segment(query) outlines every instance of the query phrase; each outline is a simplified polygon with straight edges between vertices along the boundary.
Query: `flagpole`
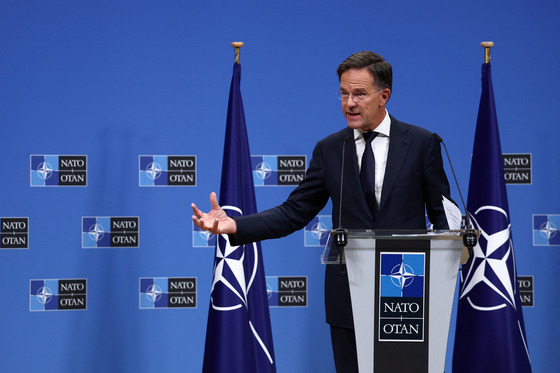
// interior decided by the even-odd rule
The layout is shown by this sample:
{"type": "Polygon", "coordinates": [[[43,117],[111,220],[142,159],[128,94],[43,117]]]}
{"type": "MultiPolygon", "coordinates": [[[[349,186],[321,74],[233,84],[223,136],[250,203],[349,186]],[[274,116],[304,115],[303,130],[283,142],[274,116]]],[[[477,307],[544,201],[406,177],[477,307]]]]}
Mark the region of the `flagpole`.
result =
{"type": "MultiPolygon", "coordinates": [[[[473,251],[474,247],[478,244],[478,235],[479,233],[475,231],[468,211],[466,209],[465,213],[466,217],[466,228],[463,237],[463,245],[467,248],[469,257],[467,260],[473,257],[473,251]]],[[[494,46],[494,42],[490,41],[481,41],[481,46],[485,48],[485,64],[489,64],[491,60],[490,48],[494,46]]]]}
{"type": "Polygon", "coordinates": [[[233,42],[232,41],[231,46],[235,48],[234,52],[235,54],[235,62],[236,64],[240,64],[240,48],[244,46],[244,43],[242,42],[233,42]]]}
{"type": "Polygon", "coordinates": [[[483,41],[482,43],[481,41],[481,46],[485,48],[485,63],[487,64],[491,62],[491,52],[490,48],[493,47],[494,47],[494,42],[490,41],[483,41]]]}

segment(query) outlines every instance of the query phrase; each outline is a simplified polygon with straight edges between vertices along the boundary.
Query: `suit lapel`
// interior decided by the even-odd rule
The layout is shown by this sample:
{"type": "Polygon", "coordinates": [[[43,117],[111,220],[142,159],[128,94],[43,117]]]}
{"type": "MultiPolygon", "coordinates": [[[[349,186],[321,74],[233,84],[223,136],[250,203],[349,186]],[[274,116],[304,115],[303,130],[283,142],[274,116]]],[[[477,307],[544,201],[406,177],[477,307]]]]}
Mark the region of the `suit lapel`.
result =
{"type": "Polygon", "coordinates": [[[407,136],[407,129],[398,121],[391,116],[391,127],[390,138],[387,162],[382,191],[380,210],[382,210],[389,196],[398,177],[400,171],[405,161],[408,150],[413,140],[410,136],[407,136]]]}

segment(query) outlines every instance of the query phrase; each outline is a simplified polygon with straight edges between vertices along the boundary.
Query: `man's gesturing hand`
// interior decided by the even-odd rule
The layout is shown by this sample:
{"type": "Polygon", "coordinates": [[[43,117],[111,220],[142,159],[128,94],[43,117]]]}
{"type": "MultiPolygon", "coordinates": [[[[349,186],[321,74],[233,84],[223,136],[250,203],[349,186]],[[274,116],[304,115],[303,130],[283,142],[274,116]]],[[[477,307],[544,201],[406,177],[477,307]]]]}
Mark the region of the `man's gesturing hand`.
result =
{"type": "Polygon", "coordinates": [[[194,214],[192,217],[194,224],[203,230],[209,231],[214,234],[235,234],[237,230],[237,226],[235,220],[227,216],[224,210],[219,206],[216,195],[213,191],[210,195],[211,211],[208,213],[204,213],[193,203],[191,204],[194,214]]]}

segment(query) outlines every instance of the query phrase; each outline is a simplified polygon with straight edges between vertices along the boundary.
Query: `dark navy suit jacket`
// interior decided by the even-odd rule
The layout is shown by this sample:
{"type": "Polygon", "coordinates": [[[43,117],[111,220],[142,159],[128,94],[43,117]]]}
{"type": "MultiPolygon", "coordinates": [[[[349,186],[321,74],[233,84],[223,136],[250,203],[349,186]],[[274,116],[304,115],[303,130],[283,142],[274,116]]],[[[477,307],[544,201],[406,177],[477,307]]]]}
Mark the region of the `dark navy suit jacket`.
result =
{"type": "MultiPolygon", "coordinates": [[[[379,210],[375,218],[369,209],[360,182],[355,144],[351,128],[346,128],[325,138],[316,144],[305,178],[282,205],[253,215],[236,217],[237,233],[229,236],[231,244],[236,245],[273,238],[283,237],[306,226],[324,207],[330,197],[333,205],[332,217],[333,227],[337,227],[341,215],[342,227],[349,229],[426,229],[425,211],[436,229],[448,229],[442,203],[442,195],[450,198],[449,184],[443,168],[440,146],[430,132],[419,127],[403,123],[391,117],[391,125],[388,156],[379,210]],[[339,211],[342,152],[346,139],[342,211],[339,211]]],[[[333,326],[353,328],[353,320],[347,275],[341,272],[338,265],[327,265],[325,283],[325,305],[327,322],[333,326]]]]}

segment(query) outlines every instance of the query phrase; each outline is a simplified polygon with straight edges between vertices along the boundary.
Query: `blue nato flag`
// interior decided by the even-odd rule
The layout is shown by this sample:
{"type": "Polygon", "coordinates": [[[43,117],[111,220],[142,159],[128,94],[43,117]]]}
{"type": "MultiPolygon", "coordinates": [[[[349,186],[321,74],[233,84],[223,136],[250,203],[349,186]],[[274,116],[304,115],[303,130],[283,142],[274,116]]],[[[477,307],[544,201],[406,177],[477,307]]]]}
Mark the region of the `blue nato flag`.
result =
{"type": "MultiPolygon", "coordinates": [[[[230,246],[227,235],[220,235],[217,241],[209,311],[203,367],[205,373],[225,372],[230,373],[270,373],[276,371],[264,268],[260,243],[237,246],[230,246]]],[[[228,108],[220,196],[219,203],[230,217],[256,213],[256,204],[249,147],[240,87],[241,67],[239,63],[234,63],[228,108]]]]}
{"type": "Polygon", "coordinates": [[[452,371],[456,373],[481,373],[490,372],[527,373],[532,372],[519,292],[508,203],[504,175],[503,163],[489,62],[482,65],[482,91],[475,135],[468,195],[468,210],[476,229],[481,232],[474,254],[461,271],[456,331],[452,371]]]}

